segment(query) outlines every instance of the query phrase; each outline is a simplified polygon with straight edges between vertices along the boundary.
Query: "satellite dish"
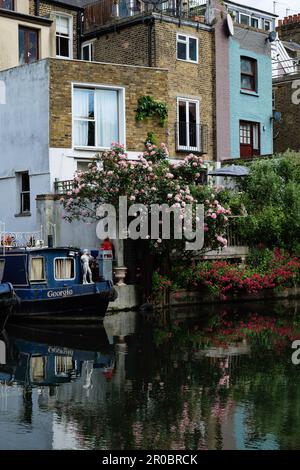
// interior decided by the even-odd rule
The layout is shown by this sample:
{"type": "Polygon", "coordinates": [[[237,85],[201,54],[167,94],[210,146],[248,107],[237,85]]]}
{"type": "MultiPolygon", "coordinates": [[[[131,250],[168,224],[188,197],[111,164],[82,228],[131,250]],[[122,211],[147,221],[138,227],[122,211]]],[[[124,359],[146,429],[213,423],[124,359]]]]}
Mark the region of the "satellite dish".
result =
{"type": "Polygon", "coordinates": [[[227,17],[227,23],[228,31],[230,36],[234,36],[234,26],[232,17],[228,12],[227,17]]]}
{"type": "Polygon", "coordinates": [[[277,38],[277,33],[274,31],[273,31],[269,33],[268,37],[268,41],[271,43],[275,42],[277,38]]]}

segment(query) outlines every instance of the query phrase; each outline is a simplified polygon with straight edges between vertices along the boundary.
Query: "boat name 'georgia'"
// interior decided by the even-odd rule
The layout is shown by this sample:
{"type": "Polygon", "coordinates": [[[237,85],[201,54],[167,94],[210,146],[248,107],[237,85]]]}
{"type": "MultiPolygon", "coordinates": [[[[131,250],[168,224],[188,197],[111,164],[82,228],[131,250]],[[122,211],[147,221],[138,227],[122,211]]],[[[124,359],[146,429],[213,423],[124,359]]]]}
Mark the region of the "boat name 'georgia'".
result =
{"type": "Polygon", "coordinates": [[[49,291],[47,294],[47,295],[49,298],[62,297],[72,296],[73,294],[73,290],[71,289],[65,289],[67,290],[57,291],[49,291]]]}

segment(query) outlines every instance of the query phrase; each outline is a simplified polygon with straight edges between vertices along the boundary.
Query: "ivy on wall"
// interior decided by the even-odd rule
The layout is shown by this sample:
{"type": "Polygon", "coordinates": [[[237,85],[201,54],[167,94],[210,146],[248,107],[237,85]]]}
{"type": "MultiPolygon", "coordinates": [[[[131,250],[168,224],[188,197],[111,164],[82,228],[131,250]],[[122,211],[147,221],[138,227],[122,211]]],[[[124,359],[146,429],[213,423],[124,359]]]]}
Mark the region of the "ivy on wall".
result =
{"type": "Polygon", "coordinates": [[[168,116],[168,107],[165,103],[156,100],[150,96],[142,96],[138,101],[138,107],[136,111],[136,121],[142,121],[148,118],[152,118],[156,116],[159,118],[159,124],[163,127],[168,116]]]}

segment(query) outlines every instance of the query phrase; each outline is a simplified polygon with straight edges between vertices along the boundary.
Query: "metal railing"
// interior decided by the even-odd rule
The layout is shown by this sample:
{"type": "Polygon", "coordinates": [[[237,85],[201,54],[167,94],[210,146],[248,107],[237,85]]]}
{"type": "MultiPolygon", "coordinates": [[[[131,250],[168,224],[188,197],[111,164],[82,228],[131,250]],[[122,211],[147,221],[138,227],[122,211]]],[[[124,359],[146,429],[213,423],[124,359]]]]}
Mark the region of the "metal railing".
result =
{"type": "Polygon", "coordinates": [[[207,153],[208,135],[208,126],[194,123],[181,122],[177,122],[175,125],[176,151],[191,152],[207,153]]]}
{"type": "Polygon", "coordinates": [[[272,75],[273,79],[280,78],[290,75],[299,74],[300,72],[300,58],[296,59],[298,58],[292,59],[293,58],[286,60],[279,61],[281,60],[272,60],[272,75]]]}
{"type": "Polygon", "coordinates": [[[56,195],[57,194],[62,194],[60,195],[66,194],[74,189],[74,180],[68,180],[58,181],[58,180],[54,182],[54,187],[56,195]]]}
{"type": "Polygon", "coordinates": [[[126,18],[145,13],[153,12],[180,18],[189,18],[199,22],[205,14],[206,8],[206,0],[167,0],[163,1],[159,0],[100,0],[96,3],[87,5],[84,12],[84,30],[86,31],[94,29],[98,26],[102,26],[111,22],[124,18],[126,18]]]}
{"type": "Polygon", "coordinates": [[[4,254],[6,249],[17,248],[30,248],[44,245],[43,232],[43,227],[41,226],[40,230],[36,231],[28,232],[20,232],[7,230],[5,224],[2,222],[0,222],[0,249],[4,254]]]}

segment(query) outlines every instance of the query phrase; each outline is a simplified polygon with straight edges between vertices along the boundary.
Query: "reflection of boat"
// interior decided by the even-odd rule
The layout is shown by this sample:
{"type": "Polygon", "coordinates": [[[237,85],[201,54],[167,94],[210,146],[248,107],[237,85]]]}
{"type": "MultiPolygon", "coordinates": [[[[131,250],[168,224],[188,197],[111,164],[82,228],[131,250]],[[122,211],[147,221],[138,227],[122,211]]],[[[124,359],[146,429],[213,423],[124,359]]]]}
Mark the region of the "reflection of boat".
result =
{"type": "Polygon", "coordinates": [[[12,284],[19,303],[13,310],[13,315],[18,317],[27,316],[41,317],[47,315],[56,318],[83,313],[94,313],[98,316],[104,316],[109,302],[115,298],[115,291],[111,282],[105,280],[89,284],[83,284],[83,279],[81,265],[81,254],[78,249],[60,248],[27,248],[25,249],[8,249],[0,255],[0,266],[2,264],[3,282],[12,284]]]}
{"type": "Polygon", "coordinates": [[[14,292],[13,286],[9,283],[1,283],[1,279],[2,277],[0,272],[0,332],[1,332],[5,325],[8,318],[11,313],[12,310],[16,307],[17,303],[17,299],[14,292]]]}
{"type": "Polygon", "coordinates": [[[6,338],[6,364],[0,365],[0,381],[21,383],[32,386],[39,385],[57,385],[62,383],[71,382],[81,375],[83,362],[90,362],[93,368],[100,370],[104,373],[108,370],[114,368],[115,361],[113,350],[109,344],[104,329],[95,328],[90,334],[84,336],[65,331],[62,335],[52,331],[31,329],[20,326],[9,326],[6,338]]]}

